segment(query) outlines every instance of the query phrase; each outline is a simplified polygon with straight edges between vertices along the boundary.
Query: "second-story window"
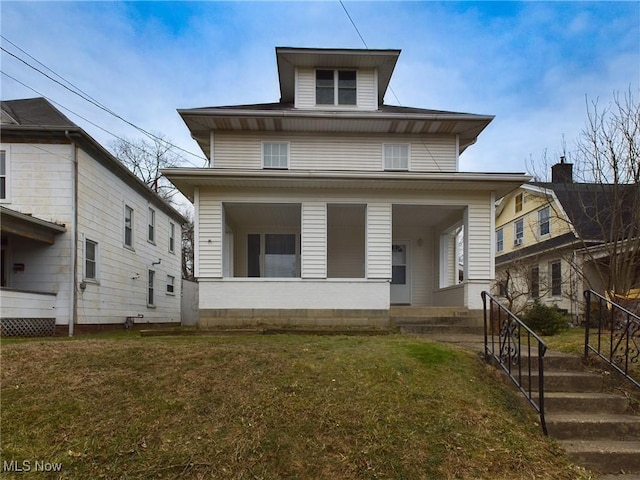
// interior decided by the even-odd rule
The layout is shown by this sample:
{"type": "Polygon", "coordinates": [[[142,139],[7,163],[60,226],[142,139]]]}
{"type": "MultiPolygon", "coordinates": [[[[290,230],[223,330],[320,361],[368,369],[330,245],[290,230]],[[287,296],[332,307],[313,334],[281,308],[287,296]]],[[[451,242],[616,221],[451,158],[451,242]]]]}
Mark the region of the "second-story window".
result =
{"type": "Polygon", "coordinates": [[[504,232],[503,228],[501,228],[497,230],[496,235],[496,248],[497,252],[502,252],[504,249],[504,232]]]}
{"type": "Polygon", "coordinates": [[[125,205],[124,220],[124,244],[126,247],[133,248],[133,221],[134,211],[132,207],[125,205]]]}
{"type": "Polygon", "coordinates": [[[316,70],[316,105],[357,105],[357,75],[355,70],[316,70]]]}
{"type": "Polygon", "coordinates": [[[539,231],[540,236],[550,234],[550,208],[548,206],[538,211],[538,215],[539,231]]]}
{"type": "Polygon", "coordinates": [[[523,219],[519,219],[514,222],[514,245],[522,245],[522,244],[524,240],[524,223],[523,219]]]}
{"type": "Polygon", "coordinates": [[[169,252],[174,254],[175,250],[175,224],[171,222],[169,224],[169,252]]]}
{"type": "Polygon", "coordinates": [[[5,150],[0,150],[0,200],[6,200],[8,196],[7,191],[7,159],[5,150]]]}
{"type": "Polygon", "coordinates": [[[409,145],[405,144],[384,144],[384,170],[409,170],[409,145]]]}
{"type": "Polygon", "coordinates": [[[149,208],[148,211],[148,241],[152,243],[156,242],[155,241],[155,211],[153,208],[149,208]]]}
{"type": "Polygon", "coordinates": [[[265,142],[263,145],[263,167],[267,169],[287,169],[289,165],[289,147],[288,143],[277,143],[265,142]]]}
{"type": "Polygon", "coordinates": [[[515,197],[515,212],[517,213],[522,211],[524,202],[524,194],[522,193],[518,193],[515,197]]]}

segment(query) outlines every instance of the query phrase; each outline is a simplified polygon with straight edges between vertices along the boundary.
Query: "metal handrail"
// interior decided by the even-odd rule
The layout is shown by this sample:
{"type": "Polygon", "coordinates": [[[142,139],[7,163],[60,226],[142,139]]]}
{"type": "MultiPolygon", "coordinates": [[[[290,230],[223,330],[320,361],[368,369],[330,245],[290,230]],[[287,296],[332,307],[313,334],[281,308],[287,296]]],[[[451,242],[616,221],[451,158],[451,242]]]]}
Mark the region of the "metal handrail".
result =
{"type": "Polygon", "coordinates": [[[505,307],[493,296],[484,290],[481,294],[484,308],[484,329],[485,359],[488,363],[493,358],[508,375],[527,400],[539,414],[541,426],[544,434],[548,435],[545,417],[544,388],[544,356],[547,351],[547,344],[515,315],[505,307]],[[538,370],[538,392],[537,401],[533,394],[532,367],[532,341],[537,344],[538,370]],[[487,314],[487,300],[489,304],[489,314],[487,314]],[[523,360],[527,362],[523,367],[523,360]]]}
{"type": "Polygon", "coordinates": [[[615,371],[622,375],[640,389],[640,381],[629,374],[629,365],[640,363],[640,317],[636,314],[598,293],[592,290],[586,290],[584,294],[586,302],[585,336],[584,359],[588,359],[589,351],[593,352],[606,362],[615,371]],[[591,345],[590,335],[593,311],[592,310],[592,297],[594,296],[598,306],[597,319],[597,345],[591,345]],[[603,334],[608,335],[608,340],[605,336],[603,343],[603,334]]]}

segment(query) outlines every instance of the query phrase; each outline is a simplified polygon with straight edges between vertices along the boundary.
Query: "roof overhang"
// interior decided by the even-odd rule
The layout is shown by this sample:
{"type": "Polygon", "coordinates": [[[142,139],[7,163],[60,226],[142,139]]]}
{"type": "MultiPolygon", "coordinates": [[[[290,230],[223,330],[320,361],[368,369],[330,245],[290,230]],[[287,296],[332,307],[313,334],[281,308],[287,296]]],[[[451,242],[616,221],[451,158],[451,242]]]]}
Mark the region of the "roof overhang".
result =
{"type": "Polygon", "coordinates": [[[321,68],[332,69],[349,68],[353,69],[368,68],[376,68],[378,73],[378,103],[382,105],[384,96],[401,50],[338,49],[299,48],[281,47],[276,47],[276,54],[278,71],[280,82],[281,102],[294,103],[295,85],[295,71],[297,67],[308,68],[321,68]]]}
{"type": "Polygon", "coordinates": [[[364,111],[318,111],[287,109],[273,110],[260,110],[215,107],[211,108],[186,109],[178,111],[204,153],[209,156],[212,131],[256,132],[308,132],[332,134],[405,134],[428,135],[458,135],[460,153],[475,142],[480,133],[489,125],[495,116],[460,113],[394,113],[375,111],[368,112],[364,111]]]}
{"type": "Polygon", "coordinates": [[[193,201],[195,187],[202,187],[228,189],[290,188],[301,189],[368,190],[410,190],[433,191],[494,191],[496,197],[502,196],[530,180],[530,177],[522,173],[483,173],[437,172],[426,173],[418,172],[377,172],[274,170],[246,170],[203,168],[170,168],[161,171],[187,198],[193,201]]]}
{"type": "Polygon", "coordinates": [[[52,245],[55,243],[55,237],[60,234],[67,232],[65,226],[56,223],[43,220],[28,214],[26,214],[0,206],[0,211],[2,219],[0,226],[0,230],[4,233],[11,234],[52,245]]]}

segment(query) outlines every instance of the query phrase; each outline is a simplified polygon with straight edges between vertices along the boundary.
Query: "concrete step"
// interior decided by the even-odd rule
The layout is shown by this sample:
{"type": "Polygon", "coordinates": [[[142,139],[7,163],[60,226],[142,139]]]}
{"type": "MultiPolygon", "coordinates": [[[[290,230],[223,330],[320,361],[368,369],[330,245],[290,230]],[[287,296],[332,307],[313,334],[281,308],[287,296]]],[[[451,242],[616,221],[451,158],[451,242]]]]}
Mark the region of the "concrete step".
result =
{"type": "Polygon", "coordinates": [[[438,335],[447,334],[445,335],[464,334],[483,335],[483,326],[477,326],[456,325],[444,324],[435,325],[427,324],[399,324],[397,327],[401,333],[405,334],[438,335]]]}
{"type": "Polygon", "coordinates": [[[483,327],[483,322],[482,318],[463,316],[458,317],[450,316],[431,316],[427,317],[417,316],[390,316],[390,321],[396,325],[455,325],[466,326],[483,327]]]}
{"type": "Polygon", "coordinates": [[[604,439],[622,441],[638,441],[640,437],[640,417],[634,415],[594,414],[561,413],[563,414],[546,414],[546,422],[549,435],[557,439],[564,440],[578,439],[583,440],[597,440],[604,439]]]}
{"type": "MultiPolygon", "coordinates": [[[[545,392],[577,392],[581,393],[588,392],[601,392],[603,385],[603,379],[601,375],[587,372],[573,372],[554,370],[544,372],[544,384],[545,392]]],[[[532,390],[537,391],[539,382],[538,382],[537,369],[532,375],[532,390]]],[[[528,376],[524,374],[527,371],[523,369],[522,382],[524,387],[528,389],[528,376]]]]}
{"type": "MultiPolygon", "coordinates": [[[[629,409],[629,400],[622,395],[588,392],[545,392],[545,409],[548,414],[559,413],[578,413],[601,414],[624,414],[629,409]]],[[[537,399],[537,394],[533,396],[537,399]]]]}
{"type": "Polygon", "coordinates": [[[576,463],[598,473],[613,474],[624,474],[626,475],[601,477],[601,480],[605,479],[629,480],[640,479],[640,441],[587,441],[565,440],[560,442],[567,452],[570,458],[576,463]]]}

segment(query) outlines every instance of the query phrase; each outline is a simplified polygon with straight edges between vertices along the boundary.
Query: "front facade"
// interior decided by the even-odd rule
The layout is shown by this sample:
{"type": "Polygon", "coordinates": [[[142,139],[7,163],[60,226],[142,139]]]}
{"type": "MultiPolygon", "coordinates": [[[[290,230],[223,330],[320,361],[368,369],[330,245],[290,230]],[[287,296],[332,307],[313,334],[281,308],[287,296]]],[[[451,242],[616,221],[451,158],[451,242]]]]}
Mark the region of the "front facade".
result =
{"type": "Polygon", "coordinates": [[[488,289],[493,277],[493,215],[495,198],[528,180],[521,174],[458,173],[459,155],[472,144],[493,117],[384,105],[383,98],[400,51],[394,50],[340,50],[280,48],[276,50],[281,93],[279,103],[183,110],[179,112],[211,163],[208,169],[169,169],[163,172],[195,204],[195,269],[200,288],[200,324],[236,323],[239,318],[255,322],[283,321],[305,323],[385,323],[391,305],[481,307],[480,291],[488,289]],[[465,259],[462,281],[458,273],[460,257],[465,259]],[[462,248],[456,240],[461,231],[465,234],[462,248]]]}
{"type": "Polygon", "coordinates": [[[2,141],[0,148],[2,167],[2,189],[0,201],[2,212],[2,313],[4,331],[17,322],[16,328],[27,330],[40,319],[54,319],[57,331],[72,332],[111,325],[123,325],[127,317],[134,317],[134,323],[180,323],[181,238],[182,217],[134,176],[104,149],[43,98],[2,102],[2,141]]]}

